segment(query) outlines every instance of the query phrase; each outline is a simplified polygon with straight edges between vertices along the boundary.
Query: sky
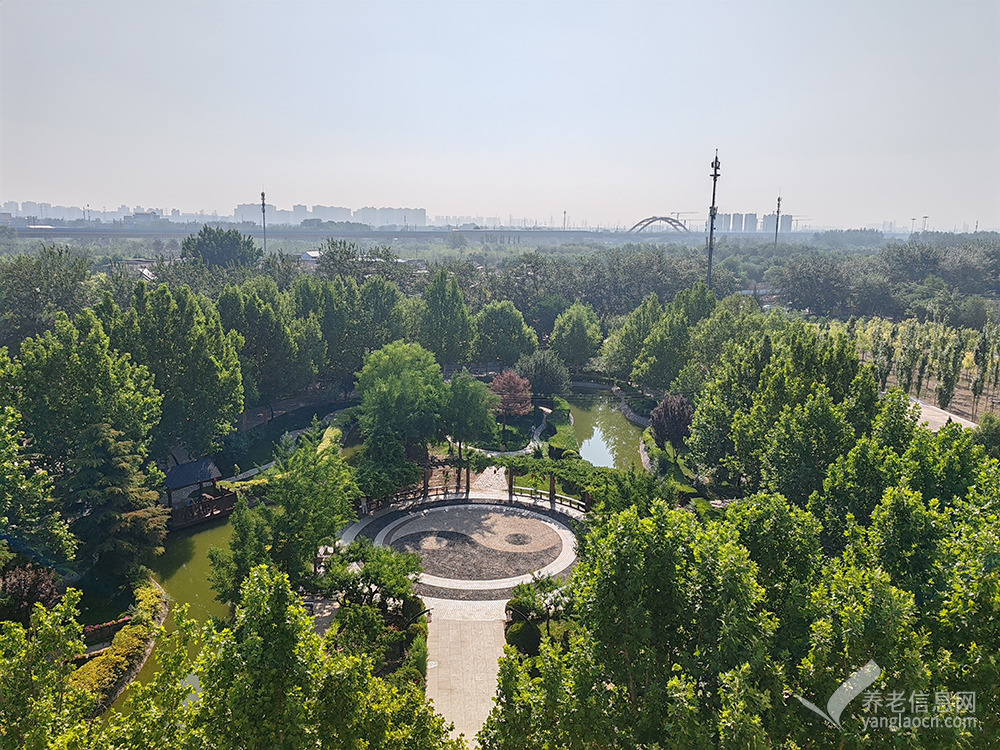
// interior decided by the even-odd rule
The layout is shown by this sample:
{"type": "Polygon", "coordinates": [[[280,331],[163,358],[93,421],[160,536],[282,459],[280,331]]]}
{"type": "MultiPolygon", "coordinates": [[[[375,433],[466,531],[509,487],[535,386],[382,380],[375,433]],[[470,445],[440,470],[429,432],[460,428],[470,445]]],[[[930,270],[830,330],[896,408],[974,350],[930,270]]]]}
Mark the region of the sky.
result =
{"type": "Polygon", "coordinates": [[[429,215],[499,216],[561,226],[564,210],[572,225],[628,226],[647,216],[672,214],[703,223],[711,201],[710,162],[719,149],[718,211],[770,213],[781,193],[783,210],[816,227],[902,226],[942,230],[1000,228],[1000,0],[760,0],[676,2],[507,1],[383,2],[212,0],[0,0],[0,199],[111,208],[122,204],[230,214],[236,204],[258,202],[261,188],[278,208],[311,205],[424,207],[429,215]]]}

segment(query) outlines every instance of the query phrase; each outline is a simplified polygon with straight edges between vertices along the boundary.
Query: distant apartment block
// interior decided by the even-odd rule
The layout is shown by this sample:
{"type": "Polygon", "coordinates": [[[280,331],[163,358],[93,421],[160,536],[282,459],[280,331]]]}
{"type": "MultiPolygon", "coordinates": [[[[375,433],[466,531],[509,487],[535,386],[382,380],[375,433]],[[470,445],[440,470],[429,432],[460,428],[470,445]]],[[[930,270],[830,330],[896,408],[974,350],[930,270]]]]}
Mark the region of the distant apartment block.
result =
{"type": "Polygon", "coordinates": [[[735,233],[739,233],[743,231],[744,218],[742,213],[733,213],[731,216],[731,232],[735,233]]]}
{"type": "Polygon", "coordinates": [[[748,213],[743,215],[743,233],[752,233],[757,232],[758,224],[758,218],[756,213],[748,213]]]}
{"type": "Polygon", "coordinates": [[[332,206],[314,205],[312,208],[312,218],[322,221],[337,222],[348,222],[353,220],[352,212],[350,208],[332,206]]]}
{"type": "Polygon", "coordinates": [[[731,231],[731,214],[727,213],[717,214],[716,228],[719,232],[723,232],[727,233],[731,231]]]}

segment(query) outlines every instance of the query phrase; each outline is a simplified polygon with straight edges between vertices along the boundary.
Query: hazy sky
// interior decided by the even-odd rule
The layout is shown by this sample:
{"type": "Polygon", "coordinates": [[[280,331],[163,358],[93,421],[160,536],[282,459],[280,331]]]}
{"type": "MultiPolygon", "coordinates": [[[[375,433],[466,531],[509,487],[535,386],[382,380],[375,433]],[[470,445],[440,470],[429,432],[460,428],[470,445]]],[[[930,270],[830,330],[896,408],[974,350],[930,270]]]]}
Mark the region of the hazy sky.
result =
{"type": "Polygon", "coordinates": [[[250,0],[0,0],[0,199],[111,208],[122,204],[231,213],[235,204],[258,200],[262,185],[273,204],[425,207],[430,215],[510,215],[561,224],[564,209],[573,223],[628,224],[651,214],[693,212],[683,217],[703,222],[710,200],[709,162],[720,149],[719,211],[771,211],[780,188],[785,211],[816,225],[856,226],[928,216],[929,228],[1000,228],[1000,0],[823,0],[699,2],[418,2],[254,2],[250,0]]]}

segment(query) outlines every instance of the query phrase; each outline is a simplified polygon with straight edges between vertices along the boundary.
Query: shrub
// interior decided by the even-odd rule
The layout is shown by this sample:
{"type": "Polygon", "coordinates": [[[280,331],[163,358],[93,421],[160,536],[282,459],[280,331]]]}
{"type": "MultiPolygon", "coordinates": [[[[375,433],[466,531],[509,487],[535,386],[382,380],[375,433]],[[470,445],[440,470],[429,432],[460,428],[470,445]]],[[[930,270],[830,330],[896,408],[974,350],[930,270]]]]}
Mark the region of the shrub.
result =
{"type": "Polygon", "coordinates": [[[402,605],[402,615],[404,623],[408,622],[426,609],[424,601],[418,596],[404,598],[402,605]]]}
{"type": "Polygon", "coordinates": [[[407,662],[416,668],[422,678],[426,678],[427,669],[428,653],[426,638],[422,633],[416,637],[410,647],[408,654],[407,662]]]}
{"type": "Polygon", "coordinates": [[[533,623],[524,621],[516,621],[511,624],[506,633],[506,642],[522,653],[529,656],[538,656],[540,647],[540,642],[541,638],[539,629],[533,623]]]}
{"type": "Polygon", "coordinates": [[[414,685],[418,687],[422,690],[426,688],[425,681],[425,676],[412,664],[408,663],[404,663],[400,668],[391,673],[388,677],[389,682],[396,686],[401,688],[407,685],[414,685]]]}

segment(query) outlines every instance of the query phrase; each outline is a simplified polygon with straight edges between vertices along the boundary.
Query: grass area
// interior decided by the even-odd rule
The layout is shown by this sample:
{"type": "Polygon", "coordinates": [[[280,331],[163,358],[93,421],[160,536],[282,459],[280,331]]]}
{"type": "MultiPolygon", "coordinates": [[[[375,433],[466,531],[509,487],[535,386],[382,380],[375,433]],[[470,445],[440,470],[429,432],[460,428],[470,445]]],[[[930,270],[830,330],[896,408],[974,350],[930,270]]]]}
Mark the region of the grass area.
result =
{"type": "Polygon", "coordinates": [[[548,418],[546,432],[549,436],[548,438],[549,456],[553,458],[560,458],[565,451],[579,452],[579,447],[574,428],[570,418],[570,408],[568,402],[564,399],[557,397],[554,400],[554,407],[548,418]]]}
{"type": "Polygon", "coordinates": [[[683,454],[678,454],[668,441],[663,449],[657,447],[651,427],[643,431],[642,440],[653,466],[661,476],[673,479],[677,486],[678,491],[687,495],[694,495],[698,492],[692,485],[694,474],[687,466],[683,454]]]}
{"type": "Polygon", "coordinates": [[[471,445],[475,448],[499,451],[503,450],[510,451],[520,450],[526,447],[530,440],[533,427],[541,421],[541,411],[536,407],[532,412],[527,415],[519,417],[508,417],[506,435],[506,442],[503,438],[503,427],[502,422],[497,422],[493,435],[489,441],[481,441],[471,445]]]}

